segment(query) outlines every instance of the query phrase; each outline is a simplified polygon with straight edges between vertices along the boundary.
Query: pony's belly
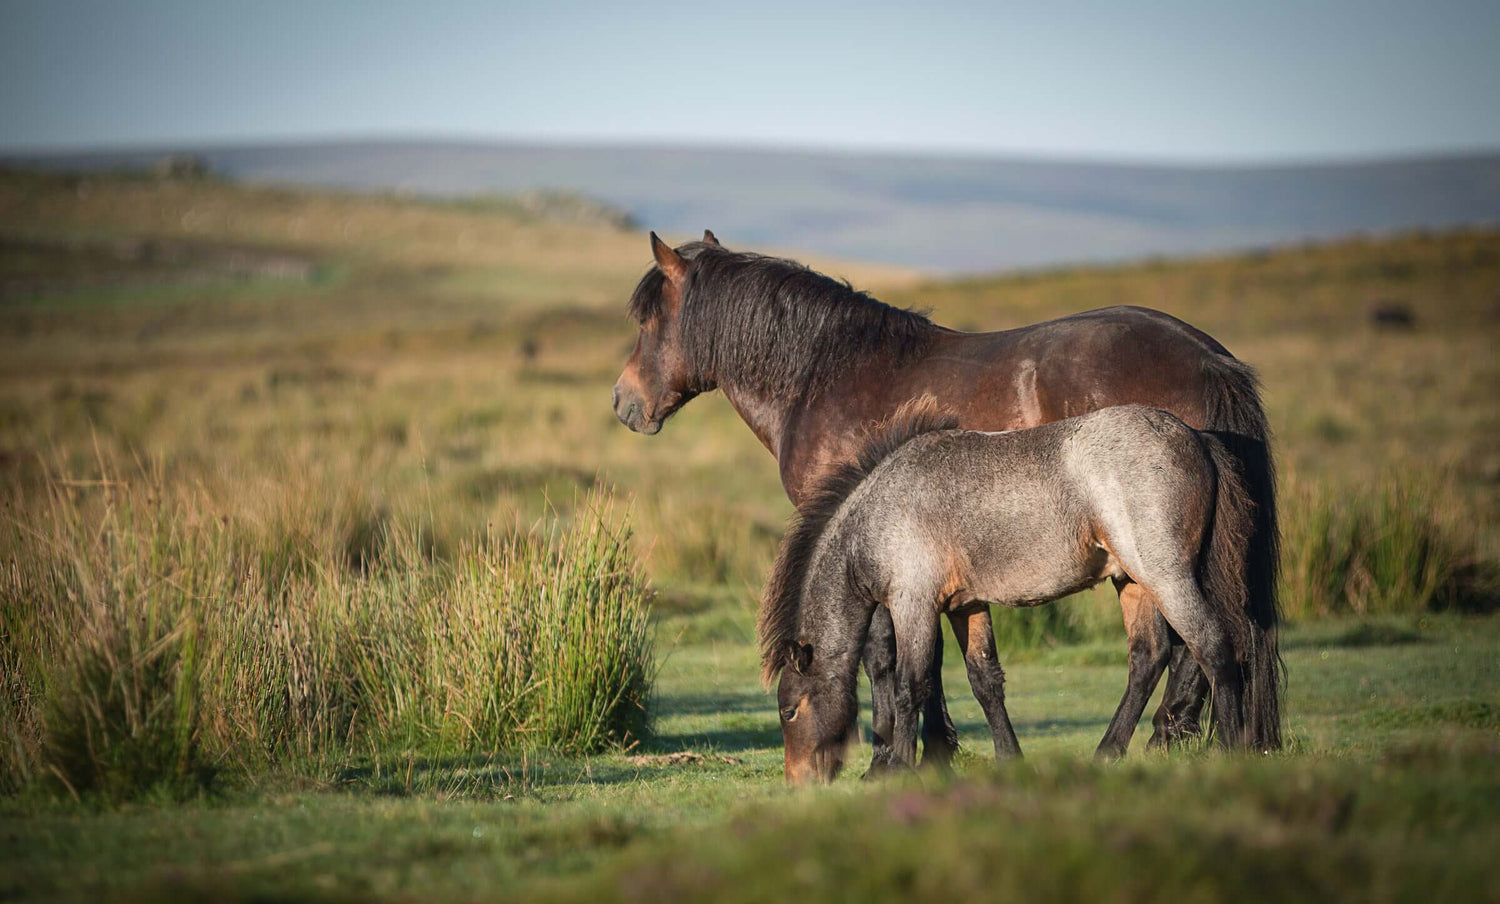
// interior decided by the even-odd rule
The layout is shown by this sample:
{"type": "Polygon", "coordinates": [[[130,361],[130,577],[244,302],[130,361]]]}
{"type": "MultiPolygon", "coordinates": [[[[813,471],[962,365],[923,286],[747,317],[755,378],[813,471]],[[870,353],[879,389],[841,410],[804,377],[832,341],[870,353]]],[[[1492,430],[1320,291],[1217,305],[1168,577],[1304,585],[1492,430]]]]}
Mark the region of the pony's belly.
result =
{"type": "Polygon", "coordinates": [[[1072,582],[1057,585],[1045,590],[1037,590],[1005,596],[1002,598],[987,600],[993,604],[1013,608],[1030,608],[1046,604],[1097,585],[1105,579],[1104,577],[1088,577],[1072,582]]]}
{"type": "Polygon", "coordinates": [[[1038,569],[1010,569],[1008,574],[992,582],[989,587],[979,588],[972,598],[982,599],[992,604],[1015,608],[1028,608],[1045,604],[1092,587],[1107,579],[1124,577],[1124,573],[1115,557],[1103,545],[1095,544],[1081,561],[1076,561],[1060,570],[1038,569]]]}

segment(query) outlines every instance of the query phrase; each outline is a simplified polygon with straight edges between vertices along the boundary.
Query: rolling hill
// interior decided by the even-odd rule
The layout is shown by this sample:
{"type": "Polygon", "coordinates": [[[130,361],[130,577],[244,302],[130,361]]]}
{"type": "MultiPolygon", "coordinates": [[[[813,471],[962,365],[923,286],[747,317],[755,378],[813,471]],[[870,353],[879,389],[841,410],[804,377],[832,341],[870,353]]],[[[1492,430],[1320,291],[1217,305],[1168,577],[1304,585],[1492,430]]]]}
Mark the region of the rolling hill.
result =
{"type": "Polygon", "coordinates": [[[732,246],[794,248],[845,258],[885,262],[943,272],[974,272],[1231,250],[1340,236],[1500,222],[1500,153],[1395,160],[1211,167],[969,157],[916,156],[672,147],[575,147],[473,142],[392,140],[188,148],[156,148],[98,153],[11,155],[0,162],[56,168],[146,167],[170,151],[197,154],[217,173],[239,180],[449,196],[554,189],[580,192],[622,209],[643,226],[684,237],[710,226],[732,246]]]}

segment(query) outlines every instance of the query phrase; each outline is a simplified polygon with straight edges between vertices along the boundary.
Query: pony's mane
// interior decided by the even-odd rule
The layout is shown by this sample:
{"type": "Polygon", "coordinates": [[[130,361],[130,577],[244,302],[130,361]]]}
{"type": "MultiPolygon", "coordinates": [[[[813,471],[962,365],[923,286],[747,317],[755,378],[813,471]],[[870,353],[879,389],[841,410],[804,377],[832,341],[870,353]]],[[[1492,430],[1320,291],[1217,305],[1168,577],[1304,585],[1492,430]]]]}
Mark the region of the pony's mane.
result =
{"type": "Polygon", "coordinates": [[[769,688],[785,665],[791,644],[795,640],[804,585],[814,552],[832,517],[871,472],[905,443],[922,434],[957,428],[957,416],[941,408],[933,396],[925,395],[902,404],[889,418],[865,432],[856,461],[842,463],[820,478],[792,518],[762,599],[757,627],[761,656],[763,681],[769,688]]]}
{"type": "MultiPolygon", "coordinates": [[[[658,266],[653,263],[650,268],[642,277],[632,294],[628,308],[629,316],[641,323],[656,317],[661,312],[662,302],[662,294],[666,278],[658,266]]],[[[714,247],[704,242],[691,242],[676,248],[677,253],[686,260],[690,262],[694,260],[706,249],[714,247]]]]}
{"type": "MultiPolygon", "coordinates": [[[[680,313],[680,339],[685,356],[698,373],[770,394],[801,392],[816,394],[834,375],[848,372],[852,365],[880,351],[891,352],[897,365],[922,348],[933,333],[933,325],[924,313],[892,306],[796,262],[694,242],[677,249],[690,264],[680,313]]],[[[660,313],[665,276],[654,266],[639,282],[630,302],[630,314],[642,323],[660,313]]]]}

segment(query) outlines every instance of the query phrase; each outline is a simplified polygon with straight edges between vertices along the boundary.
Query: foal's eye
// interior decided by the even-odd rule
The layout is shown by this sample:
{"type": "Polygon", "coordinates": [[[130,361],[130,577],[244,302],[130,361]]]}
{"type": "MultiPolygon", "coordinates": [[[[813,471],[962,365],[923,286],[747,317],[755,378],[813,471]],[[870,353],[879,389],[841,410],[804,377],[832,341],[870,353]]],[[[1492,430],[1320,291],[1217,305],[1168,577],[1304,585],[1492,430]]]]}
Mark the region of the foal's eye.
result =
{"type": "Polygon", "coordinates": [[[791,722],[796,718],[798,711],[798,706],[793,706],[781,710],[781,717],[784,722],[791,722]]]}

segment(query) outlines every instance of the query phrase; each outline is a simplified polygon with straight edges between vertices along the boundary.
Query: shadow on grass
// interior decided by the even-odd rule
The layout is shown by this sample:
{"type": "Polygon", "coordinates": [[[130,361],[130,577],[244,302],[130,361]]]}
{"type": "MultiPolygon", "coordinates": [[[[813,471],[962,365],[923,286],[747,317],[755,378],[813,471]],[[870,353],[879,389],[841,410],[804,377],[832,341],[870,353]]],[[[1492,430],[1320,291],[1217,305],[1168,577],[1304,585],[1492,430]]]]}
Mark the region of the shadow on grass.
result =
{"type": "Polygon", "coordinates": [[[780,748],[782,741],[780,730],[773,723],[770,727],[718,728],[697,732],[658,735],[651,748],[669,752],[681,750],[691,750],[698,751],[709,750],[728,753],[780,748]]]}
{"type": "MultiPolygon", "coordinates": [[[[504,799],[544,789],[583,785],[610,785],[634,782],[653,767],[625,763],[615,756],[573,757],[545,750],[522,753],[441,756],[397,755],[341,768],[332,779],[336,786],[352,792],[394,796],[432,795],[477,799],[504,799]]],[[[660,711],[669,716],[719,716],[711,728],[658,734],[630,753],[718,752],[728,754],[779,747],[782,738],[766,699],[760,694],[664,696],[660,711]]]]}
{"type": "Polygon", "coordinates": [[[346,767],[336,773],[334,780],[337,787],[350,792],[396,797],[427,795],[481,800],[520,797],[542,789],[586,785],[612,785],[633,782],[641,776],[642,768],[607,758],[575,758],[539,751],[532,753],[497,756],[401,757],[382,762],[346,767]]]}
{"type": "Polygon", "coordinates": [[[656,701],[658,715],[675,716],[717,715],[737,713],[775,714],[775,700],[771,695],[757,691],[753,693],[731,692],[712,694],[659,694],[656,701]]]}
{"type": "Polygon", "coordinates": [[[1429,642],[1420,632],[1407,627],[1387,622],[1363,622],[1332,634],[1319,632],[1304,634],[1293,634],[1283,638],[1280,645],[1283,650],[1341,648],[1358,648],[1401,645],[1429,642]]]}
{"type": "MultiPolygon", "coordinates": [[[[1070,718],[1048,718],[1014,721],[1013,726],[1018,736],[1023,739],[1027,735],[1059,735],[1087,729],[1094,730],[1102,737],[1110,719],[1099,717],[1072,717],[1070,718]]],[[[974,730],[988,733],[987,726],[979,723],[974,730]]]]}
{"type": "Polygon", "coordinates": [[[1489,730],[1500,730],[1500,706],[1490,702],[1477,700],[1461,700],[1434,704],[1377,710],[1361,714],[1360,719],[1364,724],[1374,727],[1406,729],[1415,728],[1438,728],[1447,727],[1489,730]]]}

